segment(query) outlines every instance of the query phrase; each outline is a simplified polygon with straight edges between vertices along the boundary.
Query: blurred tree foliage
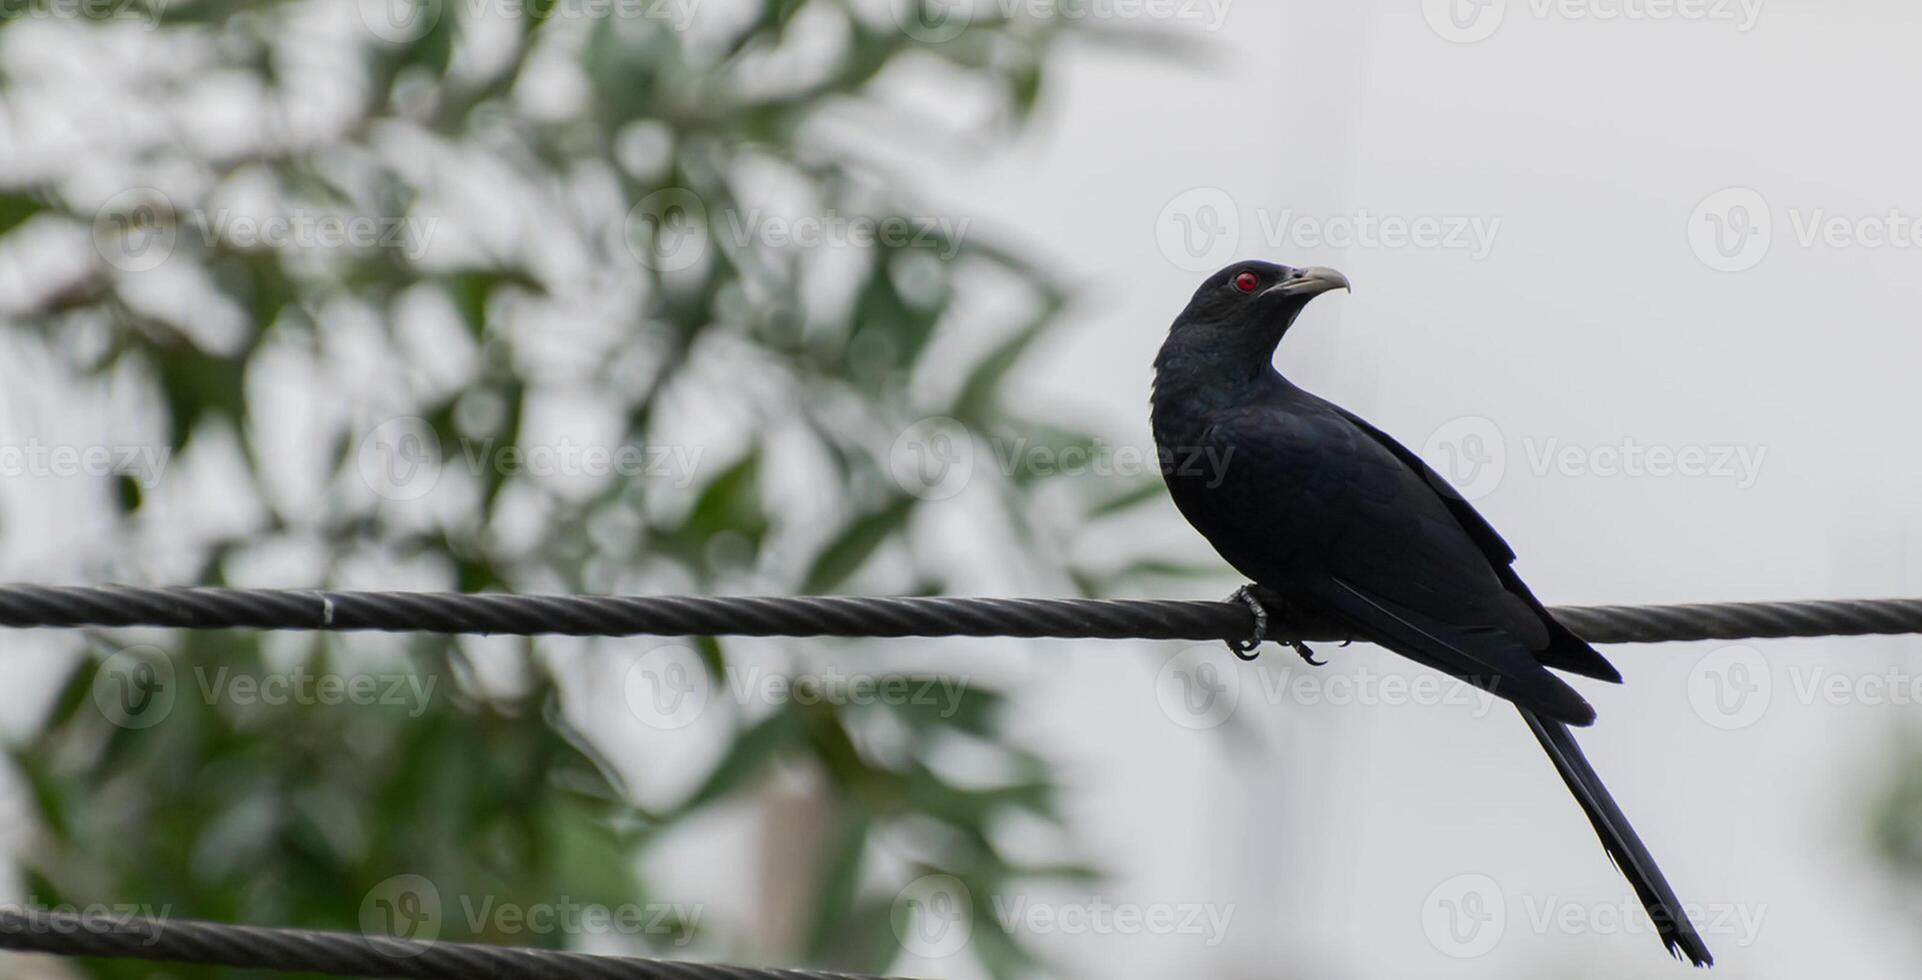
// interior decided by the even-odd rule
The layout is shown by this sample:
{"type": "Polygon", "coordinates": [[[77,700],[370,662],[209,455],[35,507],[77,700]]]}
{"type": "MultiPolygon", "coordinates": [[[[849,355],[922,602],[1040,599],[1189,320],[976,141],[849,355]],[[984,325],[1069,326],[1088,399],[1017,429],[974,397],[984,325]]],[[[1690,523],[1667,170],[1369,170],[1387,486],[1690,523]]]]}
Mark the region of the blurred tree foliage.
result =
{"type": "Polygon", "coordinates": [[[1883,768],[1881,783],[1867,808],[1869,840],[1893,886],[1907,909],[1922,910],[1922,736],[1906,732],[1893,740],[1883,768]]]}
{"type": "MultiPolygon", "coordinates": [[[[161,481],[112,480],[96,502],[115,516],[70,564],[105,578],[229,584],[596,591],[712,590],[941,592],[965,580],[1100,583],[1063,557],[1074,528],[1146,498],[1136,485],[1037,507],[1046,480],[978,464],[968,495],[943,508],[889,471],[898,441],[923,417],[950,417],[981,441],[1014,433],[1060,445],[1087,439],[1019,416],[1001,387],[1064,305],[1063,284],[970,227],[927,219],[890,168],[929,148],[971,152],[1027,121],[1060,23],[985,18],[948,33],[903,30],[886,8],[828,0],[685,0],[616,4],[450,0],[130,0],[76,21],[89,5],[9,5],[0,32],[0,90],[9,146],[0,175],[0,262],[13,263],[0,304],[0,339],[34,353],[9,376],[68,391],[75,403],[115,407],[115,437],[173,452],[161,481]],[[801,248],[742,228],[773,213],[901,221],[912,237],[801,248]],[[496,462],[567,442],[679,452],[635,479],[496,462]],[[943,522],[996,549],[990,565],[942,544],[943,522]],[[390,468],[433,467],[425,489],[390,468]]],[[[737,731],[695,789],[667,802],[640,799],[617,773],[648,768],[649,739],[602,744],[583,723],[585,688],[621,686],[620,642],[565,646],[567,670],[546,644],[230,634],[95,637],[37,731],[10,751],[39,823],[20,860],[37,903],[135,902],[211,919],[567,946],[568,934],[490,934],[453,908],[454,896],[488,896],[504,904],[670,902],[639,871],[672,828],[757,789],[775,769],[807,772],[837,812],[796,948],[768,949],[691,920],[621,948],[675,954],[687,932],[707,953],[882,972],[899,956],[889,905],[906,879],[939,869],[983,896],[1024,877],[1087,876],[1085,867],[1025,865],[996,844],[998,820],[1060,828],[1055,778],[1043,760],[1001,734],[1002,695],[976,681],[958,710],[790,704],[704,716],[737,731]],[[405,672],[437,692],[419,706],[246,705],[200,691],[222,669],[241,674],[405,672]],[[1000,778],[958,780],[930,759],[954,741],[988,753],[1000,778]],[[445,903],[436,922],[394,893],[396,874],[423,875],[445,903]]],[[[1033,960],[982,908],[974,947],[996,976],[1022,974],[1033,960]]],[[[95,977],[147,977],[150,967],[90,962],[95,977]]],[[[699,652],[717,677],[736,650],[705,640],[699,652]]]]}

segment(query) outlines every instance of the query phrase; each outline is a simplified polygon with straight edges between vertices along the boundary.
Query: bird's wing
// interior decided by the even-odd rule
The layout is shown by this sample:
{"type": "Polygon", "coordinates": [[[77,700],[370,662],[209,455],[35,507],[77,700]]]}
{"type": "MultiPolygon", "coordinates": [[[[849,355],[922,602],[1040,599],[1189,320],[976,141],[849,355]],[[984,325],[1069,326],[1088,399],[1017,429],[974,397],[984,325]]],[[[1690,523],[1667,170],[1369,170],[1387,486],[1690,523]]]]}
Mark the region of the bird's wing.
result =
{"type": "Polygon", "coordinates": [[[1516,553],[1493,527],[1443,476],[1394,438],[1348,410],[1328,404],[1339,415],[1375,441],[1421,477],[1484,554],[1506,591],[1524,603],[1548,630],[1548,645],[1535,651],[1538,658],[1546,665],[1614,683],[1622,683],[1620,672],[1586,642],[1553,617],[1512,568],[1516,553]]]}
{"type": "Polygon", "coordinates": [[[1322,605],[1375,642],[1552,719],[1583,727],[1595,721],[1594,709],[1574,689],[1546,669],[1536,658],[1532,649],[1498,626],[1452,624],[1398,604],[1338,575],[1310,588],[1322,605]]]}
{"type": "Polygon", "coordinates": [[[1286,486],[1286,499],[1266,502],[1286,514],[1246,514],[1240,523],[1251,533],[1266,525],[1295,540],[1271,544],[1311,557],[1320,574],[1289,576],[1291,587],[1303,590],[1361,635],[1552,718],[1578,725],[1591,724],[1595,713],[1580,695],[1545,668],[1536,653],[1550,645],[1549,626],[1527,603],[1506,588],[1488,551],[1431,485],[1424,470],[1414,469],[1370,431],[1327,403],[1314,400],[1287,405],[1265,404],[1233,410],[1217,418],[1222,437],[1248,454],[1272,458],[1238,459],[1230,466],[1285,469],[1287,473],[1248,472],[1262,487],[1286,486]]]}

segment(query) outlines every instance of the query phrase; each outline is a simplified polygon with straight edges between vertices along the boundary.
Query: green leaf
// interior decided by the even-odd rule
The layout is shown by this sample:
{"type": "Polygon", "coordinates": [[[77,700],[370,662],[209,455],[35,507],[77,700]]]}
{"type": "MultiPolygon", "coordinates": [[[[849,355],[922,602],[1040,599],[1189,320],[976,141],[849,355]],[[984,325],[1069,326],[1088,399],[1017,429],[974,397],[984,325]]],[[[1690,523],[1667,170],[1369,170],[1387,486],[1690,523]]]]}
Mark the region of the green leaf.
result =
{"type": "Polygon", "coordinates": [[[805,731],[797,715],[787,710],[777,710],[767,718],[738,734],[727,752],[695,792],[676,810],[676,815],[684,815],[723,798],[740,789],[764,771],[781,752],[796,743],[805,731]]]}
{"type": "Polygon", "coordinates": [[[1034,344],[1049,332],[1060,309],[1059,304],[1050,304],[1044,312],[997,345],[974,366],[955,401],[953,413],[962,420],[981,420],[993,417],[1001,385],[1012,370],[1021,363],[1034,344]]]}
{"type": "Polygon", "coordinates": [[[0,191],[0,235],[4,235],[44,210],[45,205],[33,195],[7,191],[0,191]]]}
{"type": "Polygon", "coordinates": [[[898,495],[882,508],[858,518],[844,529],[816,558],[804,579],[803,592],[807,594],[823,594],[834,590],[861,568],[881,545],[903,528],[918,503],[918,499],[905,495],[898,495]]]}

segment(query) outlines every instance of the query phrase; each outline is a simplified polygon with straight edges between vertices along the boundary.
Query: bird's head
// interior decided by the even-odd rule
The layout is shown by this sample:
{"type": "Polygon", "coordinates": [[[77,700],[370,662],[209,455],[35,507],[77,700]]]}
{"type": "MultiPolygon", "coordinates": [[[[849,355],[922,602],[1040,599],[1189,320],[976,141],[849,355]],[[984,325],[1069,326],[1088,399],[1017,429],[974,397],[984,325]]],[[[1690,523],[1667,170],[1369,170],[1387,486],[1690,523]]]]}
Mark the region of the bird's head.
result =
{"type": "Polygon", "coordinates": [[[1338,271],[1323,267],[1295,268],[1268,262],[1249,260],[1235,263],[1214,274],[1202,284],[1170,330],[1169,346],[1208,359],[1268,365],[1282,336],[1314,297],[1333,290],[1349,288],[1349,281],[1338,271]]]}

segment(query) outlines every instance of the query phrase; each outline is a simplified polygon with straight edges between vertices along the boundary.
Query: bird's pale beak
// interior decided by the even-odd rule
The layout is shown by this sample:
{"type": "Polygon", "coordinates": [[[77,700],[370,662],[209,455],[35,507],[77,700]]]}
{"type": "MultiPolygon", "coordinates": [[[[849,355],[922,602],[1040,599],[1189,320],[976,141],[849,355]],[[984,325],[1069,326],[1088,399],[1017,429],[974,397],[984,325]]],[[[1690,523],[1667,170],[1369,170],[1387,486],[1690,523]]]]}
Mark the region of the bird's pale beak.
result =
{"type": "Polygon", "coordinates": [[[1265,291],[1264,295],[1270,294],[1296,298],[1307,298],[1338,289],[1350,289],[1350,282],[1340,271],[1326,267],[1309,267],[1298,271],[1292,276],[1265,291]]]}

